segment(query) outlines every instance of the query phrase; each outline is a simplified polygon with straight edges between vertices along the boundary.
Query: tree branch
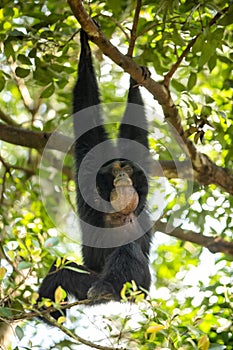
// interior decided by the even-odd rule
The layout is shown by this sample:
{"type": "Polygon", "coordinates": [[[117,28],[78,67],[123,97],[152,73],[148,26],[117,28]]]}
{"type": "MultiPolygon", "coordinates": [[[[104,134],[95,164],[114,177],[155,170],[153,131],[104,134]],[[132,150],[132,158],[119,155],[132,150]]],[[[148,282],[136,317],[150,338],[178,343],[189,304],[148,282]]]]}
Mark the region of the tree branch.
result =
{"type": "Polygon", "coordinates": [[[137,28],[139,17],[141,6],[141,0],[137,0],[137,3],[134,16],[132,30],[131,29],[131,34],[129,46],[127,54],[130,58],[131,57],[133,56],[133,52],[135,44],[137,37],[137,28]]]}
{"type": "Polygon", "coordinates": [[[167,224],[160,221],[159,221],[155,223],[153,227],[154,231],[159,231],[164,233],[170,236],[175,237],[183,241],[188,241],[199,245],[207,248],[210,252],[215,253],[220,252],[228,255],[232,255],[233,257],[233,243],[231,242],[226,241],[218,237],[215,238],[203,235],[194,231],[181,229],[180,227],[174,227],[167,232],[166,227],[167,229],[167,224]]]}
{"type": "MultiPolygon", "coordinates": [[[[201,154],[202,163],[199,163],[198,168],[194,167],[190,167],[190,161],[185,161],[181,162],[177,161],[154,161],[151,165],[151,176],[156,176],[165,177],[169,179],[174,178],[179,178],[192,181],[192,180],[196,181],[202,185],[214,184],[222,188],[227,193],[233,194],[233,176],[229,169],[223,168],[218,166],[209,160],[208,156],[201,154]]],[[[49,148],[63,152],[73,153],[73,147],[69,148],[73,141],[70,137],[58,133],[38,132],[14,127],[0,123],[0,140],[13,144],[30,148],[33,148],[42,151],[47,145],[48,140],[50,139],[49,148]],[[52,135],[52,142],[51,138],[52,135]]],[[[68,175],[66,176],[72,177],[68,168],[63,171],[68,175]]],[[[59,163],[59,160],[54,160],[54,166],[59,163]]]]}
{"type": "MultiPolygon", "coordinates": [[[[124,350],[123,348],[117,347],[110,347],[97,344],[87,340],[74,333],[61,324],[60,324],[52,317],[50,315],[51,312],[57,311],[57,308],[51,306],[51,307],[41,310],[34,309],[33,311],[29,312],[24,312],[8,317],[2,318],[2,322],[5,322],[6,324],[22,320],[28,320],[37,317],[42,317],[48,321],[52,325],[60,329],[64,333],[77,342],[89,346],[89,347],[101,350],[124,350]]],[[[75,306],[80,305],[88,305],[93,302],[87,299],[80,301],[76,301],[72,303],[66,303],[63,305],[59,305],[59,310],[70,309],[75,306]]],[[[110,300],[110,298],[106,296],[105,300],[110,300]]],[[[103,296],[100,298],[103,299],[103,296]]]]}
{"type": "Polygon", "coordinates": [[[13,169],[21,171],[27,174],[29,177],[35,174],[35,171],[31,169],[22,167],[20,166],[12,165],[4,160],[3,157],[2,158],[0,154],[0,161],[4,166],[8,173],[12,169],[13,169]]]}
{"type": "Polygon", "coordinates": [[[101,350],[125,350],[122,348],[116,347],[111,347],[99,345],[85,339],[75,334],[67,328],[62,325],[63,324],[58,324],[54,318],[53,318],[48,314],[44,316],[47,321],[54,326],[60,329],[64,333],[76,341],[76,342],[81,343],[92,348],[98,349],[101,350]]]}
{"type": "Polygon", "coordinates": [[[49,145],[49,149],[54,149],[63,152],[69,148],[72,143],[70,137],[66,136],[59,133],[53,133],[33,131],[14,127],[0,123],[0,140],[13,144],[30,148],[34,148],[38,150],[43,150],[47,144],[49,139],[53,134],[52,141],[49,145]]]}
{"type": "Polygon", "coordinates": [[[18,125],[11,117],[7,115],[0,109],[0,119],[9,125],[17,127],[18,125]]]}
{"type": "Polygon", "coordinates": [[[122,32],[126,38],[127,41],[130,42],[130,38],[128,34],[125,30],[123,26],[112,16],[101,13],[101,17],[103,17],[107,18],[113,22],[122,32]]]}
{"type": "Polygon", "coordinates": [[[193,169],[190,165],[192,164],[188,161],[180,161],[164,160],[158,161],[153,159],[153,163],[151,165],[151,176],[165,177],[169,179],[172,179],[177,178],[192,181],[195,179],[195,172],[194,174],[193,169]]]}
{"type": "Polygon", "coordinates": [[[191,40],[185,49],[182,53],[178,58],[177,60],[172,66],[169,72],[164,76],[164,80],[163,82],[166,87],[168,87],[170,83],[170,81],[172,77],[180,65],[183,59],[184,59],[191,49],[200,35],[199,33],[198,35],[191,40]]]}
{"type": "MultiPolygon", "coordinates": [[[[73,143],[73,140],[67,136],[60,134],[55,134],[47,132],[37,132],[26,129],[14,127],[0,123],[0,140],[13,144],[43,151],[52,135],[53,135],[54,142],[50,142],[50,149],[58,150],[62,152],[66,152],[68,147],[73,143]]],[[[180,162],[169,161],[163,160],[165,161],[154,161],[151,167],[151,175],[154,176],[166,177],[170,179],[173,178],[181,178],[191,180],[193,179],[193,172],[191,167],[190,169],[190,162],[186,161],[180,162]]],[[[62,169],[59,159],[49,158],[50,163],[56,168],[62,169]]],[[[69,178],[72,178],[70,170],[66,167],[65,172],[69,178]]],[[[73,146],[68,153],[73,154],[73,146]]],[[[9,168],[18,168],[8,164],[9,168]]],[[[24,169],[17,169],[20,170],[26,170],[24,169]]],[[[63,168],[64,171],[64,165],[63,168]]]]}

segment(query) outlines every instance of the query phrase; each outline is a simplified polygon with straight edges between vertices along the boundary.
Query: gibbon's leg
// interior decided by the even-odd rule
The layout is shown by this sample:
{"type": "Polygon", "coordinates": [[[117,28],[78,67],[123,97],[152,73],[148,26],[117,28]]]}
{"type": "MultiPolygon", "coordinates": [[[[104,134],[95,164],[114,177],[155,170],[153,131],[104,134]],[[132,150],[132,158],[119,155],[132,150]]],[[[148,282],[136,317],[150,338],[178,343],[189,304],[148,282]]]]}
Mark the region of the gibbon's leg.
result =
{"type": "Polygon", "coordinates": [[[148,265],[148,258],[142,251],[141,246],[137,242],[133,242],[116,249],[109,256],[107,260],[104,268],[100,276],[99,280],[95,282],[88,292],[88,296],[91,300],[99,297],[105,294],[111,294],[113,297],[113,299],[120,300],[120,292],[124,285],[127,281],[131,282],[133,280],[136,282],[137,286],[149,290],[151,279],[151,277],[148,265]]]}
{"type": "MultiPolygon", "coordinates": [[[[81,300],[87,299],[87,293],[90,288],[94,282],[98,281],[98,275],[88,270],[85,266],[76,264],[72,262],[68,262],[65,266],[60,269],[56,269],[55,264],[53,264],[49,272],[42,282],[42,283],[39,289],[39,295],[38,302],[42,300],[42,298],[48,298],[54,301],[55,299],[55,293],[56,289],[60,286],[66,291],[67,295],[73,295],[76,299],[81,300]]],[[[56,311],[52,313],[51,312],[51,316],[57,319],[62,315],[60,311],[56,311]]],[[[63,310],[63,314],[66,315],[66,310],[63,310]]]]}

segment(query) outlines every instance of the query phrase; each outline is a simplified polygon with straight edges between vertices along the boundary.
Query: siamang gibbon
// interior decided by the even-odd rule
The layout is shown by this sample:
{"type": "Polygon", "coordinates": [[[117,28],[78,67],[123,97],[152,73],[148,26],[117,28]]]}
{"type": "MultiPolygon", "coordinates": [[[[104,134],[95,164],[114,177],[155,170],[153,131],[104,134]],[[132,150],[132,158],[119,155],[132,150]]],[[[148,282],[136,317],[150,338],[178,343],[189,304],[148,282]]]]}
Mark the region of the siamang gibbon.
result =
{"type": "MultiPolygon", "coordinates": [[[[149,253],[151,242],[151,224],[146,205],[146,199],[148,192],[149,152],[147,125],[143,103],[138,84],[131,77],[126,108],[118,133],[117,141],[109,140],[101,114],[98,85],[93,66],[92,57],[87,34],[81,29],[80,35],[81,49],[78,70],[78,78],[73,91],[73,118],[75,138],[75,156],[77,205],[82,235],[82,248],[83,266],[68,261],[60,268],[53,265],[39,288],[39,302],[44,298],[54,299],[54,293],[58,286],[62,287],[66,292],[79,300],[90,299],[92,305],[104,301],[104,296],[108,295],[111,300],[121,300],[120,293],[125,283],[133,280],[139,289],[148,290],[150,286],[149,253]]],[[[142,77],[146,79],[148,75],[146,69],[142,68],[142,77]]],[[[60,310],[51,314],[56,319],[61,315],[60,310]]]]}

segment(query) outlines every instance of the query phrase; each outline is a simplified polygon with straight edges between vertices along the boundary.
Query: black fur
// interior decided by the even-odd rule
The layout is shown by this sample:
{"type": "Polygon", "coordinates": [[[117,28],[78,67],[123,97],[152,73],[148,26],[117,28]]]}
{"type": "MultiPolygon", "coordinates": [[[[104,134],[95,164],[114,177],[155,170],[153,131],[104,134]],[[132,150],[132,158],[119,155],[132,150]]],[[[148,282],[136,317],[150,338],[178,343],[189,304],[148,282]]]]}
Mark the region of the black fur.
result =
{"type": "MultiPolygon", "coordinates": [[[[73,97],[74,128],[76,139],[75,150],[76,172],[77,203],[82,233],[83,242],[82,251],[84,266],[69,262],[68,266],[88,271],[89,273],[81,273],[65,267],[57,270],[54,265],[41,284],[39,291],[39,301],[44,297],[54,300],[54,292],[59,285],[70,294],[80,300],[88,298],[94,302],[106,294],[110,294],[113,299],[120,300],[120,292],[125,282],[134,280],[138,286],[148,290],[150,286],[150,274],[148,264],[148,259],[151,240],[150,223],[149,216],[145,210],[148,187],[147,178],[145,174],[148,170],[148,159],[149,155],[147,133],[147,125],[141,96],[137,83],[131,79],[126,110],[120,127],[117,148],[110,141],[105,150],[111,159],[99,168],[97,157],[92,156],[91,151],[93,147],[100,144],[108,139],[103,123],[100,111],[100,102],[97,82],[92,62],[92,58],[87,36],[85,32],[81,29],[81,51],[78,70],[78,79],[74,88],[73,97]],[[126,231],[124,226],[117,227],[116,234],[123,238],[123,244],[104,244],[109,236],[102,233],[102,228],[108,228],[102,206],[98,206],[97,191],[102,198],[109,202],[109,198],[113,185],[112,165],[116,158],[120,160],[121,165],[129,163],[133,169],[132,182],[139,196],[139,203],[134,213],[136,218],[140,214],[140,220],[133,227],[132,232],[126,231]],[[80,164],[89,151],[85,165],[85,176],[79,177],[80,164]],[[133,140],[142,146],[137,151],[137,156],[140,164],[131,160],[135,155],[133,140]],[[93,179],[93,173],[95,173],[98,168],[97,180],[93,179]],[[132,141],[128,145],[124,145],[124,139],[132,141]],[[129,238],[124,244],[124,238],[129,234],[129,238]],[[96,207],[92,208],[91,203],[96,203],[96,207]],[[83,197],[88,196],[88,204],[83,197]],[[131,232],[133,236],[137,239],[130,239],[131,232]],[[135,104],[141,106],[136,108],[135,104]]],[[[57,319],[61,313],[57,311],[51,315],[57,319]]]]}

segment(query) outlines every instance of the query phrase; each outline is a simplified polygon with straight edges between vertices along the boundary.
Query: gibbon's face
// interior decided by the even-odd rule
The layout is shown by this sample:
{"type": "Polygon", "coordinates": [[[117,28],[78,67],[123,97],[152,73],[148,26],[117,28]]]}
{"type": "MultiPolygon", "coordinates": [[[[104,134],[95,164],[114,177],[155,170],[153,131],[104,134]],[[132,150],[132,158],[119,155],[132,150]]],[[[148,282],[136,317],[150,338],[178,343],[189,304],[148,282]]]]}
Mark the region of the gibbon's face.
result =
{"type": "Polygon", "coordinates": [[[105,200],[111,203],[112,208],[113,212],[117,212],[126,215],[131,213],[135,211],[139,204],[140,198],[142,191],[146,191],[146,195],[144,192],[144,197],[146,196],[148,188],[147,184],[147,180],[142,170],[138,167],[126,160],[114,160],[114,161],[103,166],[100,170],[97,175],[96,183],[98,192],[101,197],[105,200]]]}

